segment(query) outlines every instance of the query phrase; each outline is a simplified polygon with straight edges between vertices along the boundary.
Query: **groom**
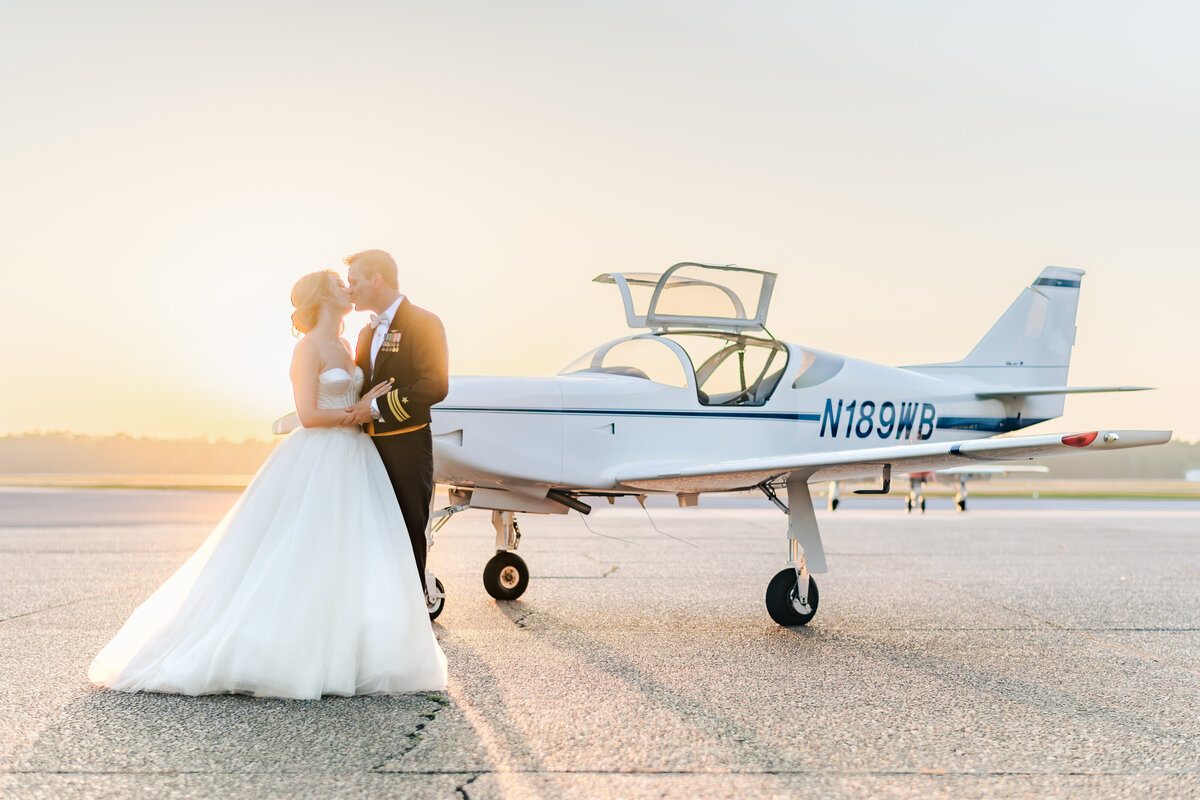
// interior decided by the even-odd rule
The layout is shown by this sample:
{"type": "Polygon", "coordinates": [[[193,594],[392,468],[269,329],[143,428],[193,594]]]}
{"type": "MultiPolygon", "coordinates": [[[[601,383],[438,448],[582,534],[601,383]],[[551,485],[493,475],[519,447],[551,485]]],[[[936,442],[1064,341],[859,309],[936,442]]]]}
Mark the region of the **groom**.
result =
{"type": "Polygon", "coordinates": [[[352,413],[351,424],[365,424],[385,466],[405,520],[421,583],[425,589],[426,535],[433,485],[433,470],[430,407],[445,398],[448,392],[448,355],[444,327],[437,316],[412,304],[398,289],[398,268],[392,256],[383,250],[366,250],[345,258],[350,298],[358,310],[373,311],[371,323],[358,336],[355,361],[365,376],[364,386],[368,388],[387,380],[394,386],[389,393],[372,402],[370,409],[352,413]]]}

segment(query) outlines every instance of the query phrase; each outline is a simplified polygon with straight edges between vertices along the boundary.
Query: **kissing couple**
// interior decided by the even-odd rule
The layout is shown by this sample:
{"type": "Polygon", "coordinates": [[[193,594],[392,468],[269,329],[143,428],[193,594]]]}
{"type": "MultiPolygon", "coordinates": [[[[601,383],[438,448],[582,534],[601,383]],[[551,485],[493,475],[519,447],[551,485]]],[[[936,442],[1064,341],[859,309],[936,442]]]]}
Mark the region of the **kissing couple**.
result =
{"type": "Polygon", "coordinates": [[[196,552],[136,610],[89,667],[89,680],[110,689],[195,695],[233,693],[289,698],[440,690],[446,686],[446,661],[430,625],[425,592],[426,535],[433,484],[430,408],[448,392],[448,359],[444,327],[435,315],[412,304],[399,290],[398,267],[383,250],[366,250],[345,258],[347,281],[331,270],[303,276],[291,290],[293,328],[299,333],[290,372],[300,427],[275,448],[240,498],[196,552]],[[350,307],[373,312],[371,323],[360,332],[354,352],[340,334],[350,307]]]}

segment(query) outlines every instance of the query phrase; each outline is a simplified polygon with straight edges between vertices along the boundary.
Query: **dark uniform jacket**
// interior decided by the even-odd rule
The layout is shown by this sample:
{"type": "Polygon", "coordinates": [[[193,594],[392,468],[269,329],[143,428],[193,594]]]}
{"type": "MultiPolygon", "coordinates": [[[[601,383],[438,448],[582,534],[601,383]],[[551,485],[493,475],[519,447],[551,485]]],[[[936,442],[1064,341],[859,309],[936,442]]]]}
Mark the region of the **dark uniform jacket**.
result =
{"type": "Polygon", "coordinates": [[[430,311],[414,306],[406,297],[400,304],[378,353],[373,370],[371,363],[371,342],[374,331],[367,325],[359,335],[356,351],[356,364],[362,368],[365,377],[364,391],[387,379],[393,379],[393,387],[389,393],[377,399],[375,403],[383,419],[367,425],[367,432],[374,436],[405,432],[430,423],[430,407],[445,398],[448,392],[448,352],[444,328],[440,319],[430,311]]]}

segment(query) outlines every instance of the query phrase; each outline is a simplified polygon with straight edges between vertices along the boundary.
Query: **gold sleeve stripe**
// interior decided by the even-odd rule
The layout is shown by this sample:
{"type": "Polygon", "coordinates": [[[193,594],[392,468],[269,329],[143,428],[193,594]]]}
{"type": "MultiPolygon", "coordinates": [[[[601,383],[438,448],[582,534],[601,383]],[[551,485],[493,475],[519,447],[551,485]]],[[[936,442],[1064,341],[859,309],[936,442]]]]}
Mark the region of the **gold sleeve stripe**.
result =
{"type": "Polygon", "coordinates": [[[400,403],[396,392],[391,392],[386,396],[389,407],[399,422],[403,422],[409,419],[410,415],[405,411],[400,403]]]}
{"type": "Polygon", "coordinates": [[[372,436],[377,437],[386,437],[404,434],[423,429],[428,427],[428,423],[422,423],[413,426],[383,433],[371,433],[372,436]]]}

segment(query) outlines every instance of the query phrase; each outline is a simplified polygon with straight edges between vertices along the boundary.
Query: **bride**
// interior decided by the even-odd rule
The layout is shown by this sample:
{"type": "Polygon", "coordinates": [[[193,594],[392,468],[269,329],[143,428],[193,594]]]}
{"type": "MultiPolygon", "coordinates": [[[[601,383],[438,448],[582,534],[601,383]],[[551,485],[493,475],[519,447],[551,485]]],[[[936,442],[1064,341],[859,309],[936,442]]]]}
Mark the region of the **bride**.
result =
{"type": "Polygon", "coordinates": [[[274,450],[235,505],[191,558],[139,607],[89,667],[89,680],[114,690],[163,692],[195,695],[231,692],[290,698],[437,690],[446,687],[446,660],[432,632],[405,525],[385,468],[368,436],[347,423],[347,411],[387,391],[384,383],[359,398],[363,378],[339,329],[352,304],[337,273],[323,271],[303,276],[292,289],[293,325],[303,336],[296,346],[291,371],[297,414],[302,424],[274,450]]]}

